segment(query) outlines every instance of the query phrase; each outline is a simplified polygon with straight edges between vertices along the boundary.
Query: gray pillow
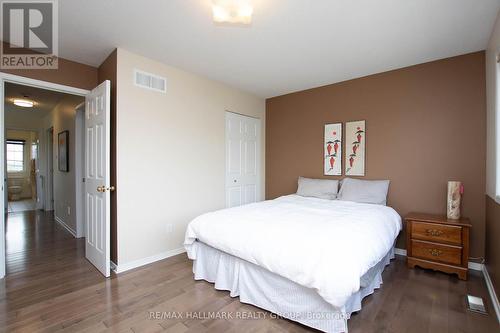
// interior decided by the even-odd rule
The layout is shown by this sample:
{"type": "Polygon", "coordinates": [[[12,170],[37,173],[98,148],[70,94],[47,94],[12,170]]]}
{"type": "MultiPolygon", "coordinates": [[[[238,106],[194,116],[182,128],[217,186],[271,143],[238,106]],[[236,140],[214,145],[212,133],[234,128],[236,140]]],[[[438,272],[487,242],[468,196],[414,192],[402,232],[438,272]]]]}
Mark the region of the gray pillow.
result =
{"type": "Polygon", "coordinates": [[[362,180],[350,178],[343,179],[342,185],[338,194],[338,199],[340,200],[383,205],[386,205],[387,196],[390,180],[362,180]]]}
{"type": "Polygon", "coordinates": [[[299,177],[298,184],[297,195],[308,197],[314,197],[323,199],[327,199],[331,200],[336,199],[338,190],[338,180],[320,179],[314,179],[302,177],[299,177]]]}

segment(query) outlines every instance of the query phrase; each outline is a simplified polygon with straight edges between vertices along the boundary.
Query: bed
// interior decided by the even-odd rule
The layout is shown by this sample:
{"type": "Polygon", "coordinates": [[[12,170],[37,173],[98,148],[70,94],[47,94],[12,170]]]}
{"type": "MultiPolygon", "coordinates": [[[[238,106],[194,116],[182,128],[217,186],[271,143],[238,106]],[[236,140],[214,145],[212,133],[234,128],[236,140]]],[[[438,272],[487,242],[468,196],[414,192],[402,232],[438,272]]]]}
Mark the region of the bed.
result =
{"type": "Polygon", "coordinates": [[[361,310],[361,300],[381,286],[383,269],[394,256],[394,242],[401,229],[401,218],[392,208],[382,205],[367,204],[348,201],[311,198],[294,195],[288,195],[276,199],[213,212],[199,216],[188,225],[184,244],[190,259],[194,260],[193,270],[195,279],[215,283],[215,288],[230,291],[231,296],[239,296],[241,302],[248,303],[311,327],[327,332],[347,332],[347,321],[351,313],[361,310]]]}

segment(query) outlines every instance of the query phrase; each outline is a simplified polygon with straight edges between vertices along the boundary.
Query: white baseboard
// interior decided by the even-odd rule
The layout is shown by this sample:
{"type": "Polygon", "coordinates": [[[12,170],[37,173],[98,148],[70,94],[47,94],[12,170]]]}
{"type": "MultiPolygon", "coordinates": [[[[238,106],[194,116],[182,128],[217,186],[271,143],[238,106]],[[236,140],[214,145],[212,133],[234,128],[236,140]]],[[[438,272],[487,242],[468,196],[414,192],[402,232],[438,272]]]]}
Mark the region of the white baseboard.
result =
{"type": "MultiPolygon", "coordinates": [[[[479,271],[483,271],[483,269],[484,265],[479,263],[469,261],[468,266],[469,269],[479,271]]],[[[407,254],[407,253],[406,249],[395,248],[395,254],[397,255],[406,256],[407,254]]]]}
{"type": "Polygon", "coordinates": [[[468,266],[469,269],[472,270],[480,271],[482,272],[484,268],[484,265],[480,263],[474,262],[469,261],[468,266]]]}
{"type": "Polygon", "coordinates": [[[111,259],[110,261],[110,267],[112,271],[116,272],[117,267],[116,263],[114,263],[111,259]]]}
{"type": "Polygon", "coordinates": [[[55,217],[56,222],[57,222],[67,230],[76,238],[77,238],[76,231],[74,230],[66,224],[63,220],[56,216],[55,217]]]}
{"type": "Polygon", "coordinates": [[[497,296],[492,282],[486,267],[487,266],[483,265],[483,273],[486,283],[490,297],[492,301],[495,312],[496,313],[498,322],[500,323],[500,305],[499,300],[497,296]]]}
{"type": "Polygon", "coordinates": [[[407,254],[407,253],[406,249],[395,248],[395,254],[397,255],[406,256],[407,254]]]}
{"type": "Polygon", "coordinates": [[[148,257],[122,264],[116,264],[111,261],[111,266],[113,271],[118,274],[135,268],[139,267],[161,260],[180,254],[186,252],[185,247],[172,250],[161,253],[148,257]]]}

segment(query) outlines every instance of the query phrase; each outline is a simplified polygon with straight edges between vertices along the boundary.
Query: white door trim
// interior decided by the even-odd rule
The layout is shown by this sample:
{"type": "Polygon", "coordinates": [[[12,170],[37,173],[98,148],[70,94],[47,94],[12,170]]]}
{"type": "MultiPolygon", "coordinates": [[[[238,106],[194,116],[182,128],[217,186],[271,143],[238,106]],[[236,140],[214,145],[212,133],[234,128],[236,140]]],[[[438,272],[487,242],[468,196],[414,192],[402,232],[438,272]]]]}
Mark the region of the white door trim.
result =
{"type": "Polygon", "coordinates": [[[5,181],[6,177],[5,170],[5,161],[4,157],[5,143],[5,132],[4,109],[4,80],[0,75],[0,120],[2,121],[2,125],[0,127],[0,164],[1,188],[0,213],[1,213],[0,222],[0,278],[5,278],[5,197],[7,189],[5,187],[5,181]]]}
{"type": "Polygon", "coordinates": [[[25,77],[6,73],[0,73],[0,79],[2,83],[7,82],[35,87],[70,94],[84,97],[91,91],[83,89],[49,82],[25,77]]]}
{"type": "Polygon", "coordinates": [[[75,167],[75,198],[76,234],[76,238],[85,237],[85,225],[84,218],[85,220],[84,212],[85,204],[84,200],[85,196],[84,181],[83,182],[84,174],[84,170],[85,140],[84,136],[85,130],[85,102],[83,102],[75,107],[76,114],[75,119],[75,167]]]}
{"type": "Polygon", "coordinates": [[[2,180],[1,191],[0,210],[1,214],[0,221],[0,278],[5,278],[5,272],[5,204],[3,198],[7,189],[4,186],[5,172],[4,167],[5,163],[4,158],[5,125],[4,118],[4,87],[6,82],[14,83],[36,87],[80,96],[85,96],[90,92],[87,90],[53,83],[29,78],[21,76],[5,73],[0,73],[0,118],[3,124],[0,128],[0,175],[2,180]]]}
{"type": "Polygon", "coordinates": [[[52,125],[51,127],[44,129],[45,140],[45,157],[46,161],[45,180],[45,188],[44,186],[45,198],[43,209],[45,211],[54,211],[54,182],[53,178],[54,174],[54,129],[52,125]]]}

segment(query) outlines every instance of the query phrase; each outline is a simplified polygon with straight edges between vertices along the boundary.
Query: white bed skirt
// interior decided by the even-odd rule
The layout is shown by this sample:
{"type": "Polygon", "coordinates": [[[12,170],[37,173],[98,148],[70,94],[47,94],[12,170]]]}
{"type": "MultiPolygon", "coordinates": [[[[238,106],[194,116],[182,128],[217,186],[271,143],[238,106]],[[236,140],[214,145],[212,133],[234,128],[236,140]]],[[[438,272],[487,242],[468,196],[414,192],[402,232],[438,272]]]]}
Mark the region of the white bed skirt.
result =
{"type": "Polygon", "coordinates": [[[313,289],[307,288],[258,266],[197,241],[193,244],[196,248],[196,258],[193,265],[194,279],[199,280],[205,280],[215,284],[216,289],[229,291],[232,297],[239,297],[241,302],[254,305],[278,315],[322,331],[339,333],[348,331],[347,321],[351,313],[361,310],[361,302],[364,297],[373,293],[382,283],[382,272],[394,257],[394,247],[390,250],[388,254],[362,278],[362,287],[358,292],[351,296],[345,306],[339,310],[323,300],[313,289]]]}

